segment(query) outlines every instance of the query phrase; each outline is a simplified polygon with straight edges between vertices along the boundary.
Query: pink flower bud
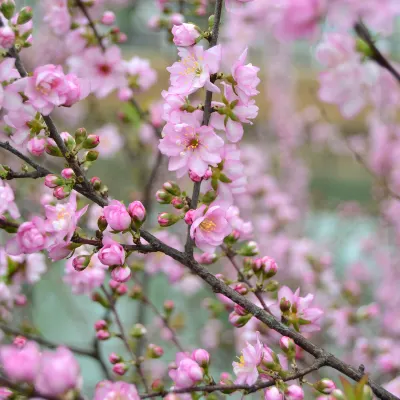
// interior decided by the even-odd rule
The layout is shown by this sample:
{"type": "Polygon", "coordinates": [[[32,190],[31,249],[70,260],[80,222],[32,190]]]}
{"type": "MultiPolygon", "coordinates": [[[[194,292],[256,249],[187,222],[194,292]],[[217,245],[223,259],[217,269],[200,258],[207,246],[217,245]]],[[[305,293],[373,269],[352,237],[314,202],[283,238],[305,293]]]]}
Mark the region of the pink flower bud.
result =
{"type": "Polygon", "coordinates": [[[170,22],[171,26],[176,25],[181,25],[184,21],[184,17],[183,15],[178,13],[175,13],[170,16],[170,22]]]}
{"type": "Polygon", "coordinates": [[[111,364],[116,364],[120,362],[122,358],[114,352],[109,355],[109,360],[111,364]]]}
{"type": "Polygon", "coordinates": [[[126,42],[128,38],[126,34],[122,32],[120,32],[118,36],[118,43],[124,43],[126,42]]]}
{"type": "Polygon", "coordinates": [[[203,253],[199,255],[196,255],[196,260],[201,264],[206,265],[210,265],[214,263],[218,260],[218,256],[214,253],[203,253]]]}
{"type": "Polygon", "coordinates": [[[234,312],[240,316],[245,316],[249,314],[243,307],[237,304],[235,304],[234,308],[234,312]]]}
{"type": "Polygon", "coordinates": [[[65,168],[67,169],[63,169],[61,172],[62,177],[66,179],[71,179],[75,177],[75,174],[72,168],[65,168]]]}
{"type": "Polygon", "coordinates": [[[195,44],[197,39],[200,35],[198,28],[193,24],[188,23],[184,23],[180,25],[174,25],[172,29],[173,41],[176,46],[181,47],[191,46],[195,44]]]}
{"type": "Polygon", "coordinates": [[[111,335],[110,335],[109,331],[103,330],[98,330],[96,333],[96,338],[100,340],[104,341],[109,339],[111,335]]]}
{"type": "Polygon", "coordinates": [[[133,93],[132,89],[128,88],[121,88],[118,92],[118,97],[120,101],[125,102],[129,101],[133,96],[134,93],[133,93]]]}
{"type": "Polygon", "coordinates": [[[229,315],[229,321],[233,326],[238,327],[242,327],[246,325],[253,315],[249,314],[242,316],[233,311],[229,315]]]}
{"type": "Polygon", "coordinates": [[[157,379],[152,382],[151,387],[154,392],[160,392],[164,390],[164,384],[162,380],[161,379],[157,379]]]}
{"type": "Polygon", "coordinates": [[[322,393],[327,395],[332,393],[336,388],[336,386],[334,382],[332,380],[324,378],[314,384],[313,387],[318,391],[322,393]]]}
{"type": "Polygon", "coordinates": [[[164,309],[167,313],[171,313],[174,310],[175,306],[174,301],[172,300],[165,300],[164,305],[164,309]]]}
{"type": "Polygon", "coordinates": [[[208,366],[209,365],[210,357],[209,353],[206,350],[202,349],[197,349],[192,352],[192,356],[193,360],[197,362],[200,366],[204,368],[208,366]]]}
{"type": "Polygon", "coordinates": [[[265,256],[255,261],[257,264],[261,263],[261,267],[264,275],[267,279],[272,277],[276,274],[278,270],[278,266],[274,259],[270,257],[266,256],[265,256]]]}
{"type": "Polygon", "coordinates": [[[67,198],[71,193],[71,188],[63,186],[58,186],[60,187],[55,188],[53,192],[53,196],[60,200],[67,198]]]}
{"type": "Polygon", "coordinates": [[[289,355],[289,354],[293,356],[294,355],[296,350],[296,346],[293,340],[294,339],[288,338],[290,337],[282,336],[280,340],[280,347],[285,354],[289,355]]]}
{"type": "Polygon", "coordinates": [[[201,177],[191,170],[189,172],[189,177],[192,181],[197,183],[201,181],[202,179],[202,177],[201,177]]]}
{"type": "Polygon", "coordinates": [[[146,212],[145,208],[141,202],[139,201],[135,201],[131,203],[130,203],[128,207],[128,212],[132,218],[134,222],[136,227],[138,228],[142,225],[146,218],[146,212]]]}
{"type": "Polygon", "coordinates": [[[181,198],[177,197],[176,197],[172,199],[171,203],[173,207],[177,209],[181,209],[184,208],[185,204],[183,200],[181,198]]]}
{"type": "Polygon", "coordinates": [[[94,326],[96,331],[101,330],[107,329],[108,325],[108,323],[104,320],[99,320],[97,321],[96,321],[94,326]]]}
{"type": "Polygon", "coordinates": [[[47,154],[58,157],[62,157],[62,154],[56,143],[53,139],[47,137],[45,150],[47,154]]]}
{"type": "Polygon", "coordinates": [[[190,209],[192,210],[187,211],[184,217],[185,224],[192,225],[194,219],[194,215],[196,211],[197,210],[190,209]]]}
{"type": "Polygon", "coordinates": [[[104,215],[109,225],[113,230],[118,231],[124,231],[129,229],[131,224],[131,217],[125,207],[122,203],[116,200],[112,200],[110,204],[104,208],[104,215]]]}
{"type": "Polygon", "coordinates": [[[236,292],[242,295],[246,295],[247,294],[249,290],[247,286],[243,283],[237,283],[233,288],[236,292]]]}
{"type": "Polygon", "coordinates": [[[45,186],[49,187],[50,188],[55,188],[64,183],[63,179],[60,178],[55,175],[51,174],[50,175],[46,175],[45,180],[45,186]]]}
{"type": "Polygon", "coordinates": [[[124,363],[118,363],[114,365],[112,369],[115,374],[122,376],[127,372],[128,368],[128,366],[124,363]]]}
{"type": "Polygon", "coordinates": [[[173,198],[171,194],[170,194],[164,190],[158,190],[156,193],[156,201],[161,204],[170,204],[173,198]]]}
{"type": "Polygon", "coordinates": [[[302,388],[300,386],[296,385],[292,385],[288,387],[285,392],[285,399],[288,400],[303,400],[304,398],[304,392],[302,388]]]}
{"type": "Polygon", "coordinates": [[[89,134],[83,143],[82,146],[84,149],[93,149],[97,147],[100,143],[100,138],[99,136],[94,134],[89,134]]]}
{"type": "Polygon", "coordinates": [[[101,187],[101,183],[102,185],[101,179],[98,177],[92,177],[90,180],[90,181],[93,186],[95,190],[99,190],[101,187]]]}
{"type": "Polygon", "coordinates": [[[123,247],[108,236],[104,237],[102,242],[103,246],[98,254],[98,258],[100,262],[104,265],[111,266],[115,265],[120,266],[125,263],[125,251],[123,247]]]}
{"type": "Polygon", "coordinates": [[[159,358],[163,356],[164,352],[163,348],[154,344],[149,344],[148,346],[147,353],[149,357],[155,359],[159,358]]]}
{"type": "Polygon", "coordinates": [[[129,280],[131,276],[131,270],[129,267],[125,266],[121,266],[114,268],[111,273],[111,276],[113,280],[120,282],[125,282],[129,280]]]}
{"type": "Polygon", "coordinates": [[[27,297],[25,295],[21,294],[17,296],[16,297],[14,301],[16,306],[21,306],[21,307],[26,305],[27,303],[27,297]]]}
{"type": "Polygon", "coordinates": [[[101,21],[102,24],[108,26],[109,26],[113,25],[116,19],[116,18],[115,14],[111,11],[105,11],[102,16],[101,21]]]}
{"type": "Polygon", "coordinates": [[[15,39],[15,35],[12,29],[8,26],[2,26],[4,27],[0,27],[0,46],[4,49],[8,49],[12,47],[14,43],[15,39]]]}
{"type": "Polygon", "coordinates": [[[85,269],[86,269],[90,262],[91,257],[89,256],[82,255],[74,258],[72,263],[75,270],[79,272],[84,270],[85,269]]]}
{"type": "Polygon", "coordinates": [[[174,196],[179,196],[181,195],[181,191],[179,186],[176,182],[172,181],[168,181],[163,184],[163,189],[170,194],[174,196]]]}
{"type": "Polygon", "coordinates": [[[273,387],[266,389],[264,399],[267,400],[284,400],[283,394],[281,393],[280,392],[278,388],[274,386],[275,387],[273,387]]]}
{"type": "Polygon", "coordinates": [[[46,139],[44,138],[39,138],[35,136],[35,137],[28,141],[27,148],[30,153],[35,156],[40,156],[44,153],[46,144],[46,139]]]}
{"type": "Polygon", "coordinates": [[[164,212],[165,213],[160,213],[158,217],[158,222],[160,226],[165,227],[171,226],[173,225],[180,220],[180,217],[176,215],[164,212]]]}
{"type": "Polygon", "coordinates": [[[212,176],[212,172],[211,168],[208,168],[204,176],[203,177],[204,180],[209,180],[212,176]]]}
{"type": "Polygon", "coordinates": [[[22,336],[18,336],[14,338],[13,343],[16,346],[20,348],[24,347],[27,341],[28,340],[24,337],[22,336]]]}

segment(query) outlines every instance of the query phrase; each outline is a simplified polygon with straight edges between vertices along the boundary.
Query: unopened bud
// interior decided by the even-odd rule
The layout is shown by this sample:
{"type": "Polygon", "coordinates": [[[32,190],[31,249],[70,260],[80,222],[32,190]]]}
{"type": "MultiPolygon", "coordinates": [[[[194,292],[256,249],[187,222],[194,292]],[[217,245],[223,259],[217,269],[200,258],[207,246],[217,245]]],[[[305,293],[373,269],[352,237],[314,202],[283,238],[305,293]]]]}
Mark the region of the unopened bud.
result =
{"type": "Polygon", "coordinates": [[[31,20],[33,15],[31,7],[25,7],[21,9],[18,15],[17,22],[18,25],[22,25],[30,21],[31,20]]]}
{"type": "Polygon", "coordinates": [[[288,338],[290,337],[282,336],[280,340],[280,347],[285,354],[291,359],[295,356],[296,350],[296,346],[293,340],[294,339],[288,338]]]}
{"type": "Polygon", "coordinates": [[[75,174],[72,168],[66,168],[61,171],[61,176],[66,179],[71,179],[75,177],[75,174]]]}
{"type": "Polygon", "coordinates": [[[242,327],[246,325],[252,317],[252,314],[248,314],[244,316],[241,316],[239,315],[235,312],[231,312],[229,315],[229,321],[233,326],[238,327],[242,327]]]}
{"type": "Polygon", "coordinates": [[[87,136],[87,132],[85,128],[80,128],[76,130],[75,135],[75,140],[77,144],[80,144],[85,141],[85,140],[87,136]]]}
{"type": "MultiPolygon", "coordinates": [[[[196,260],[201,264],[206,265],[210,265],[214,263],[218,260],[218,256],[214,253],[203,253],[199,255],[196,255],[196,260]]],[[[186,213],[185,217],[186,219],[186,215],[187,215],[186,213]]]]}
{"type": "Polygon", "coordinates": [[[122,360],[122,357],[114,352],[109,355],[109,360],[111,364],[116,364],[122,360]]]}
{"type": "Polygon", "coordinates": [[[173,300],[166,300],[164,303],[164,311],[165,311],[167,315],[169,315],[173,312],[175,308],[175,304],[174,304],[173,300]]]}
{"type": "Polygon", "coordinates": [[[124,363],[118,363],[114,365],[112,369],[115,374],[122,376],[128,371],[129,367],[124,363]]]}
{"type": "Polygon", "coordinates": [[[4,16],[7,19],[11,19],[14,14],[15,10],[15,4],[14,0],[5,0],[5,1],[1,3],[0,10],[0,11],[4,16]]]}
{"type": "Polygon", "coordinates": [[[162,380],[161,379],[157,379],[152,383],[151,387],[154,392],[162,392],[164,389],[164,384],[162,380]]]}
{"type": "Polygon", "coordinates": [[[46,175],[44,185],[50,188],[55,188],[63,184],[64,182],[64,180],[57,176],[52,174],[48,174],[50,175],[46,175]]]}
{"type": "Polygon", "coordinates": [[[46,153],[52,156],[59,157],[63,157],[61,150],[58,147],[54,140],[48,137],[45,149],[46,153]]]}
{"type": "Polygon", "coordinates": [[[80,255],[82,256],[78,256],[73,259],[73,266],[76,271],[82,271],[89,265],[91,258],[91,256],[87,255],[80,255]]]}
{"type": "Polygon", "coordinates": [[[184,208],[185,204],[183,200],[181,198],[177,197],[176,197],[172,199],[171,203],[173,207],[179,210],[180,209],[184,208]]]}
{"type": "Polygon", "coordinates": [[[257,243],[255,241],[251,241],[242,246],[242,247],[238,252],[240,255],[249,257],[254,256],[258,254],[259,250],[257,243]]]}
{"type": "Polygon", "coordinates": [[[248,311],[241,306],[237,304],[235,304],[234,308],[234,312],[240,316],[245,316],[249,314],[248,311]]]}
{"type": "Polygon", "coordinates": [[[93,149],[97,147],[100,143],[100,138],[99,136],[94,134],[91,134],[87,136],[82,145],[82,148],[85,149],[93,149]]]}
{"type": "Polygon", "coordinates": [[[156,193],[156,201],[160,204],[170,204],[173,198],[173,196],[169,193],[164,190],[158,190],[156,193]]]}
{"type": "Polygon", "coordinates": [[[248,287],[243,283],[237,283],[234,287],[233,289],[238,293],[242,295],[246,295],[249,291],[248,287]]]}
{"type": "Polygon", "coordinates": [[[144,222],[146,218],[146,210],[142,203],[139,201],[135,201],[131,203],[130,203],[128,207],[128,212],[132,218],[132,220],[137,230],[141,227],[144,222]]]}
{"type": "Polygon", "coordinates": [[[105,330],[100,330],[96,332],[96,338],[99,340],[104,341],[109,339],[110,337],[111,336],[109,331],[105,330]]]}
{"type": "Polygon", "coordinates": [[[147,334],[147,331],[145,327],[141,324],[135,324],[130,333],[132,337],[136,338],[140,338],[147,334]]]}
{"type": "Polygon", "coordinates": [[[174,196],[179,196],[181,195],[181,191],[179,186],[176,182],[170,181],[168,181],[163,184],[163,189],[167,192],[174,196]]]}
{"type": "Polygon", "coordinates": [[[92,177],[90,180],[91,184],[92,184],[94,189],[96,190],[100,190],[101,186],[102,183],[100,178],[98,177],[92,177]]]}
{"type": "Polygon", "coordinates": [[[102,296],[99,292],[93,292],[91,297],[92,301],[96,302],[103,306],[105,308],[109,308],[109,304],[106,298],[102,296]]]}
{"type": "Polygon", "coordinates": [[[154,344],[149,344],[147,350],[147,354],[149,358],[155,359],[159,358],[163,356],[164,352],[163,348],[154,344]]]}
{"type": "Polygon", "coordinates": [[[66,186],[60,186],[56,188],[55,188],[53,192],[53,196],[60,200],[67,198],[71,193],[71,188],[66,186]]]}
{"type": "Polygon", "coordinates": [[[313,387],[318,391],[324,394],[328,395],[332,393],[336,388],[336,386],[335,384],[332,380],[324,378],[314,384],[313,387]]]}
{"type": "Polygon", "coordinates": [[[192,359],[200,366],[204,368],[208,367],[210,360],[210,356],[209,354],[206,350],[202,349],[197,349],[192,352],[192,359]]]}
{"type": "Polygon", "coordinates": [[[95,150],[89,150],[85,155],[85,161],[93,162],[97,160],[99,155],[99,152],[95,150]]]}
{"type": "Polygon", "coordinates": [[[291,302],[285,298],[282,298],[280,302],[280,310],[284,313],[290,310],[291,306],[291,302]]]}
{"type": "Polygon", "coordinates": [[[131,297],[133,299],[141,299],[143,291],[142,290],[141,286],[137,285],[134,285],[131,289],[129,293],[129,297],[131,297]]]}
{"type": "Polygon", "coordinates": [[[104,330],[108,329],[108,325],[107,321],[103,320],[99,320],[95,322],[94,327],[96,331],[100,330],[104,330]]]}
{"type": "Polygon", "coordinates": [[[158,222],[160,226],[164,227],[168,227],[173,225],[179,221],[180,219],[180,217],[176,215],[169,213],[163,212],[165,213],[160,213],[158,217],[158,222]]]}

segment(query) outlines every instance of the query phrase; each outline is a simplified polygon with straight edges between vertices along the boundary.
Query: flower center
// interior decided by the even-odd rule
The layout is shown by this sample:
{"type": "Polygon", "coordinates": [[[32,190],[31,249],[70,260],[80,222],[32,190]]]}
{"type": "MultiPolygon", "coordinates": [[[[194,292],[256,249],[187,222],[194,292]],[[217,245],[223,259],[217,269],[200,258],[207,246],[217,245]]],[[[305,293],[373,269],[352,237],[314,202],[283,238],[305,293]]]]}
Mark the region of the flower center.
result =
{"type": "Polygon", "coordinates": [[[110,74],[111,71],[111,67],[109,65],[105,64],[102,64],[98,66],[98,68],[101,74],[106,75],[110,74]]]}
{"type": "Polygon", "coordinates": [[[185,75],[193,75],[199,76],[203,73],[203,69],[198,60],[196,60],[193,56],[189,56],[182,60],[182,64],[186,67],[182,74],[185,75]]]}
{"type": "Polygon", "coordinates": [[[194,138],[190,140],[187,146],[188,149],[195,150],[199,145],[200,144],[198,139],[196,138],[194,138]]]}
{"type": "Polygon", "coordinates": [[[239,358],[239,365],[240,367],[244,367],[245,366],[245,362],[244,357],[242,354],[239,358]]]}
{"type": "Polygon", "coordinates": [[[44,95],[48,95],[50,93],[51,89],[51,85],[44,83],[42,83],[37,86],[36,87],[36,88],[40,93],[44,95]]]}
{"type": "Polygon", "coordinates": [[[202,230],[204,230],[208,232],[214,231],[216,227],[216,225],[212,220],[206,219],[205,220],[201,222],[200,226],[202,230]]]}

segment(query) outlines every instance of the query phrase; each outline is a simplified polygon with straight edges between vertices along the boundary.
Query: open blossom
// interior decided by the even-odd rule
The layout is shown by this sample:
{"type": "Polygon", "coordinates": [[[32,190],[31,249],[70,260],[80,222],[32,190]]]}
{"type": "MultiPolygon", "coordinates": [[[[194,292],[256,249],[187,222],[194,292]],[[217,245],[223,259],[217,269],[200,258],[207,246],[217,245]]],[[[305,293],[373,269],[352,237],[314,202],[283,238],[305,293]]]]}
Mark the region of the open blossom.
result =
{"type": "Polygon", "coordinates": [[[146,91],[148,89],[156,82],[157,78],[157,74],[155,70],[151,68],[149,60],[143,59],[139,57],[135,56],[129,61],[124,61],[124,68],[127,74],[130,85],[142,91],[146,91]]]}
{"type": "Polygon", "coordinates": [[[263,346],[260,341],[258,333],[257,334],[256,344],[254,346],[249,343],[247,343],[246,347],[242,350],[242,354],[239,359],[239,362],[233,362],[233,370],[237,377],[234,384],[242,384],[253,385],[257,381],[259,374],[257,367],[260,365],[262,359],[263,353],[263,346]]]}
{"type": "Polygon", "coordinates": [[[116,200],[112,200],[108,206],[104,207],[104,215],[109,225],[113,230],[118,231],[123,231],[129,229],[131,225],[131,217],[128,212],[124,204],[116,200]]]}
{"type": "Polygon", "coordinates": [[[169,374],[170,378],[174,381],[174,386],[177,388],[183,388],[192,386],[200,382],[203,378],[203,371],[201,367],[190,356],[185,353],[177,353],[176,357],[176,361],[177,369],[170,369],[169,374]]]}
{"type": "Polygon", "coordinates": [[[110,94],[113,90],[126,87],[127,83],[125,75],[125,68],[124,68],[119,47],[115,46],[111,46],[104,52],[98,47],[91,47],[85,50],[82,54],[69,58],[69,64],[72,72],[80,77],[89,79],[91,91],[99,98],[103,98],[110,94]]]}
{"type": "Polygon", "coordinates": [[[21,79],[19,85],[25,84],[24,94],[28,97],[30,104],[38,111],[45,115],[49,115],[53,111],[54,107],[65,105],[70,106],[74,103],[82,99],[88,95],[88,91],[83,88],[83,82],[80,82],[77,77],[71,74],[67,76],[64,73],[61,66],[49,64],[35,68],[33,76],[21,79]]]}
{"type": "MultiPolygon", "coordinates": [[[[13,110],[18,110],[22,105],[22,99],[18,92],[20,88],[16,85],[11,84],[6,86],[0,84],[0,108],[4,108],[10,111],[13,110]]],[[[19,73],[15,67],[15,59],[11,58],[8,58],[3,60],[0,64],[0,82],[2,83],[11,81],[20,77],[19,73]]]]}
{"type": "Polygon", "coordinates": [[[68,0],[51,0],[49,1],[45,1],[46,5],[44,8],[45,12],[44,21],[49,24],[52,31],[57,35],[64,35],[70,30],[71,26],[71,16],[68,9],[68,0]]]}
{"type": "Polygon", "coordinates": [[[96,149],[99,151],[99,158],[103,158],[107,159],[113,157],[117,152],[123,148],[124,142],[120,134],[116,125],[112,124],[106,124],[100,128],[95,131],[94,134],[98,135],[100,139],[100,142],[96,149]]]}
{"type": "Polygon", "coordinates": [[[227,220],[226,211],[221,205],[211,205],[209,208],[205,205],[200,206],[193,215],[193,223],[190,229],[190,234],[197,247],[205,252],[213,253],[216,247],[222,244],[225,237],[231,233],[232,228],[227,220]]]}
{"type": "Polygon", "coordinates": [[[42,250],[46,248],[49,242],[46,234],[45,225],[45,221],[38,217],[33,217],[31,221],[25,222],[19,226],[16,236],[9,240],[6,245],[6,249],[7,253],[11,255],[28,254],[37,252],[42,250]]]}
{"type": "Polygon", "coordinates": [[[201,46],[196,46],[189,48],[180,47],[178,53],[181,58],[179,62],[174,63],[171,67],[166,69],[172,74],[170,78],[171,86],[168,91],[173,94],[181,94],[186,96],[194,92],[203,87],[208,90],[214,92],[220,92],[219,88],[210,81],[210,75],[218,72],[221,60],[221,46],[219,45],[206,50],[201,46]]]}
{"type": "Polygon", "coordinates": [[[41,394],[49,396],[58,396],[63,394],[69,390],[79,388],[81,380],[80,375],[80,367],[72,352],[67,347],[59,347],[54,351],[47,351],[43,352],[37,376],[35,380],[35,387],[41,394]]]}
{"type": "MultiPolygon", "coordinates": [[[[29,122],[34,119],[36,112],[34,108],[30,105],[25,103],[21,107],[16,110],[9,111],[4,117],[4,122],[12,129],[12,133],[11,138],[16,144],[20,145],[24,143],[29,138],[30,132],[29,122]]],[[[5,94],[8,96],[8,93],[5,94]]],[[[10,85],[9,87],[14,85],[10,85]]]]}
{"type": "Polygon", "coordinates": [[[99,259],[103,264],[108,266],[117,265],[122,265],[125,261],[125,252],[122,246],[107,236],[105,236],[102,241],[103,245],[101,249],[98,254],[99,259]]]}
{"type": "Polygon", "coordinates": [[[58,203],[54,206],[50,205],[45,205],[46,221],[46,231],[56,236],[53,238],[53,242],[59,243],[61,241],[69,242],[73,235],[79,220],[85,213],[87,211],[88,205],[77,211],[77,194],[74,190],[69,198],[69,201],[65,203],[58,203]]]}
{"type": "Polygon", "coordinates": [[[160,141],[159,148],[162,153],[170,157],[169,166],[169,171],[177,171],[177,176],[181,177],[190,170],[200,177],[204,177],[209,165],[216,166],[221,160],[219,150],[224,144],[222,138],[215,134],[213,128],[201,124],[194,115],[190,114],[185,116],[185,118],[182,123],[178,124],[167,123],[163,130],[163,137],[160,141]]]}
{"type": "Polygon", "coordinates": [[[277,318],[281,318],[281,314],[280,305],[282,300],[284,299],[289,302],[291,306],[290,310],[292,319],[299,322],[293,325],[302,332],[311,332],[321,330],[319,325],[323,312],[320,308],[310,307],[315,295],[309,294],[305,297],[299,297],[300,289],[298,289],[293,293],[289,287],[285,286],[278,291],[278,299],[277,303],[272,304],[270,308],[273,313],[277,318]]]}
{"type": "Polygon", "coordinates": [[[200,35],[200,33],[194,24],[184,23],[180,25],[174,25],[172,29],[172,33],[174,37],[173,41],[176,46],[181,47],[191,46],[195,44],[197,39],[200,35]]]}
{"type": "Polygon", "coordinates": [[[29,341],[22,347],[14,345],[5,345],[0,347],[0,358],[2,367],[7,377],[15,382],[26,383],[33,383],[35,379],[39,366],[40,358],[41,356],[39,347],[35,342],[29,341]]]}
{"type": "Polygon", "coordinates": [[[12,218],[16,219],[20,217],[20,213],[16,204],[15,201],[14,191],[8,183],[0,179],[0,216],[8,212],[12,218]]]}
{"type": "Polygon", "coordinates": [[[94,400],[116,399],[123,400],[141,400],[137,390],[135,385],[120,381],[118,382],[102,381],[97,384],[94,396],[94,400]]]}

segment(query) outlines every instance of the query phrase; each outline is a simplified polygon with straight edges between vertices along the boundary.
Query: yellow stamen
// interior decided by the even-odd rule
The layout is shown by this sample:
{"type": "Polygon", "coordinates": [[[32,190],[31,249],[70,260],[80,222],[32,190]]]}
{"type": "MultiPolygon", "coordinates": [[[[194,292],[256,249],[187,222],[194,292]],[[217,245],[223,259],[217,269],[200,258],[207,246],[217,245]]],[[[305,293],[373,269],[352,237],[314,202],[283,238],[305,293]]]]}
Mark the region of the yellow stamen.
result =
{"type": "Polygon", "coordinates": [[[200,228],[208,232],[214,231],[216,227],[216,224],[212,221],[208,219],[206,219],[200,223],[200,228]]]}

